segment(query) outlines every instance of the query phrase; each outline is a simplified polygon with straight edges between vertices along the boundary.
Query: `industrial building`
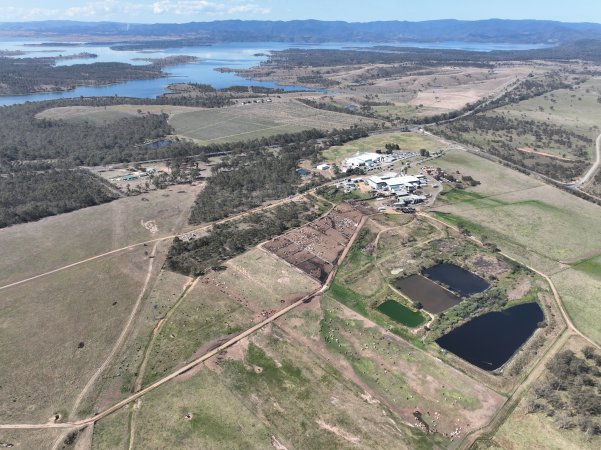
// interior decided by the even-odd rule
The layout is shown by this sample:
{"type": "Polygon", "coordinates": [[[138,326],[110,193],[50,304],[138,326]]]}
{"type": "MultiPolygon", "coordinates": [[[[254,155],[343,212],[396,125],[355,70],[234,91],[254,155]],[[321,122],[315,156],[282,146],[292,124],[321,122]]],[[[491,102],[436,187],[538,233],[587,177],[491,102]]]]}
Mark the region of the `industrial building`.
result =
{"type": "Polygon", "coordinates": [[[383,160],[383,155],[376,153],[359,153],[352,157],[345,159],[344,166],[348,168],[371,167],[375,165],[380,164],[383,160]]]}

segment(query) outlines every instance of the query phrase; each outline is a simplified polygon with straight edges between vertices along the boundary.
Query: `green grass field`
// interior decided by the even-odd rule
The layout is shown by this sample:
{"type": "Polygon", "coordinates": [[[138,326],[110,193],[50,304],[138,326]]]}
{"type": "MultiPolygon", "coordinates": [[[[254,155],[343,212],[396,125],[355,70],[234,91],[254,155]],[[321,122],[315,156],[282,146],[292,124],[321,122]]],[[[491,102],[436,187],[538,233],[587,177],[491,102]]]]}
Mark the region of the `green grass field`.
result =
{"type": "Polygon", "coordinates": [[[259,320],[254,313],[222,291],[212,282],[205,284],[200,282],[190,292],[178,308],[174,311],[169,320],[163,325],[152,346],[149,350],[148,363],[144,377],[143,384],[148,385],[180,366],[191,360],[197,351],[201,353],[208,351],[211,343],[230,335],[237,334],[253,326],[259,320]]]}
{"type": "MultiPolygon", "coordinates": [[[[158,389],[145,397],[138,412],[136,412],[134,426],[134,440],[132,449],[168,448],[177,442],[177,448],[194,450],[202,448],[211,449],[221,448],[236,449],[271,449],[271,435],[278,433],[265,426],[264,422],[253,414],[238,398],[223,385],[218,374],[204,368],[189,379],[176,382],[158,389]],[[190,420],[186,418],[186,414],[191,414],[190,420]]],[[[109,450],[113,446],[107,445],[97,448],[109,450]]]]}
{"type": "Polygon", "coordinates": [[[244,331],[265,318],[261,313],[273,310],[278,310],[311,292],[317,290],[319,286],[315,281],[291,267],[281,260],[259,249],[254,249],[225,263],[227,270],[203,277],[189,293],[162,328],[149,352],[149,360],[143,383],[148,384],[189,360],[199,350],[209,351],[208,346],[220,339],[244,331]]]}
{"type": "Polygon", "coordinates": [[[95,424],[93,432],[91,450],[129,450],[129,417],[132,406],[128,406],[102,419],[95,424]]]}
{"type": "Polygon", "coordinates": [[[372,400],[364,390],[335,368],[324,358],[276,327],[272,327],[266,332],[255,335],[244,352],[243,359],[226,359],[221,365],[221,378],[226,386],[256,415],[263,418],[277,438],[288,448],[313,448],[317,442],[320,448],[348,448],[352,445],[362,448],[432,448],[433,443],[443,441],[439,436],[428,437],[418,429],[407,427],[392,409],[382,402],[372,400]]]}
{"type": "Polygon", "coordinates": [[[576,272],[560,272],[566,268],[565,261],[577,261],[581,259],[588,259],[601,254],[601,235],[595,232],[601,225],[601,208],[555,188],[544,184],[522,174],[467,153],[451,152],[433,163],[449,170],[459,170],[479,180],[482,184],[465,192],[454,193],[446,198],[442,197],[433,208],[440,218],[451,223],[463,225],[479,237],[485,236],[510,255],[527,264],[558,279],[558,288],[568,312],[582,332],[601,342],[601,335],[597,325],[601,319],[601,311],[595,306],[598,293],[598,279],[582,270],[578,278],[580,283],[575,285],[571,282],[562,282],[565,277],[575,278],[576,272]],[[579,294],[574,294],[576,288],[579,294]]]}
{"type": "Polygon", "coordinates": [[[355,373],[376,392],[387,399],[396,411],[402,411],[405,420],[411,420],[412,411],[421,411],[424,415],[424,420],[431,426],[443,433],[451,432],[455,424],[460,424],[465,429],[477,426],[485,422],[491,417],[502,402],[502,397],[426,352],[387,332],[385,328],[375,326],[348,311],[329,294],[322,300],[323,314],[321,333],[330,352],[339,355],[351,365],[355,373]]]}
{"type": "Polygon", "coordinates": [[[441,144],[433,138],[421,134],[408,132],[406,133],[395,133],[376,135],[350,142],[341,146],[335,146],[324,151],[323,155],[326,161],[333,162],[340,162],[344,159],[358,152],[372,152],[378,149],[384,150],[385,144],[390,143],[399,144],[401,150],[408,151],[418,151],[423,148],[430,151],[435,151],[441,149],[441,144]]]}

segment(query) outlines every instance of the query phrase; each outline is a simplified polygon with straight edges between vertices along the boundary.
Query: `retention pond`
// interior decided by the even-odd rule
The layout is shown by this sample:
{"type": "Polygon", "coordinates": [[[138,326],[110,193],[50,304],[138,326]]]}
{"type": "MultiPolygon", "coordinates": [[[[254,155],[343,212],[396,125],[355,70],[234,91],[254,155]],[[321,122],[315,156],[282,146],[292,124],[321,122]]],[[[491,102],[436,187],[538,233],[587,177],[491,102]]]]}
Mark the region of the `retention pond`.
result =
{"type": "Polygon", "coordinates": [[[497,369],[504,365],[521,346],[526,342],[536,329],[539,323],[544,320],[544,314],[540,307],[537,303],[527,303],[508,308],[499,312],[490,312],[476,318],[453,330],[436,341],[438,345],[474,365],[485,370],[492,371],[497,369]]]}
{"type": "Polygon", "coordinates": [[[393,320],[406,326],[412,328],[422,325],[426,320],[424,316],[420,313],[412,310],[401,304],[393,300],[387,300],[376,308],[384,314],[393,320]]]}
{"type": "Polygon", "coordinates": [[[461,302],[461,300],[458,296],[447,290],[422,275],[416,274],[396,281],[394,286],[413,301],[422,305],[424,309],[433,314],[437,314],[461,302]]]}
{"type": "Polygon", "coordinates": [[[463,298],[476,294],[485,290],[490,286],[488,282],[482,278],[456,265],[448,263],[442,263],[424,270],[423,275],[437,282],[449,287],[450,290],[457,293],[463,298]]]}

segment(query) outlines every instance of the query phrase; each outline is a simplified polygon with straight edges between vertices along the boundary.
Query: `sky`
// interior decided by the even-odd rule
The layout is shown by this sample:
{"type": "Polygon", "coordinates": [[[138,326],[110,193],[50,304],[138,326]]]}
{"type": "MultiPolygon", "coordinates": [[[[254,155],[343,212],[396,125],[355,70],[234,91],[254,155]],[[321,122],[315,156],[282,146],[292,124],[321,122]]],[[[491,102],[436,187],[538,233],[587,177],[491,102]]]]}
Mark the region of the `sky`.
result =
{"type": "Polygon", "coordinates": [[[78,0],[0,0],[0,21],[22,21],[60,19],[90,21],[107,21],[152,23],[163,22],[176,23],[233,19],[283,20],[305,19],[340,20],[362,22],[381,20],[405,20],[414,21],[451,18],[469,20],[493,18],[514,19],[541,19],[571,22],[592,22],[601,23],[601,7],[598,0],[382,0],[78,0]]]}

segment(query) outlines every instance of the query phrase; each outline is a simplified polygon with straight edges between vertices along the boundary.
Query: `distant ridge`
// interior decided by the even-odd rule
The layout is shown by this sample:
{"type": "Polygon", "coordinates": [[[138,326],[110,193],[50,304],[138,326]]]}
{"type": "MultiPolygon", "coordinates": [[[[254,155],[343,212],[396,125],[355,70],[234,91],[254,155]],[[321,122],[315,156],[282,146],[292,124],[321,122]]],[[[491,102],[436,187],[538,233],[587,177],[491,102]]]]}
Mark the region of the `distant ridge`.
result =
{"type": "Polygon", "coordinates": [[[229,20],[208,22],[194,22],[179,24],[149,24],[105,22],[49,21],[27,22],[0,22],[0,35],[11,36],[30,36],[50,38],[64,36],[88,36],[95,40],[112,37],[135,38],[139,40],[184,38],[214,42],[254,42],[267,41],[290,42],[325,42],[329,41],[350,42],[418,42],[456,41],[489,43],[558,44],[583,39],[601,39],[601,24],[591,23],[569,23],[539,20],[509,20],[495,19],[468,21],[450,19],[418,22],[398,21],[384,21],[361,23],[352,23],[341,21],[300,20],[286,21],[229,20]]]}

